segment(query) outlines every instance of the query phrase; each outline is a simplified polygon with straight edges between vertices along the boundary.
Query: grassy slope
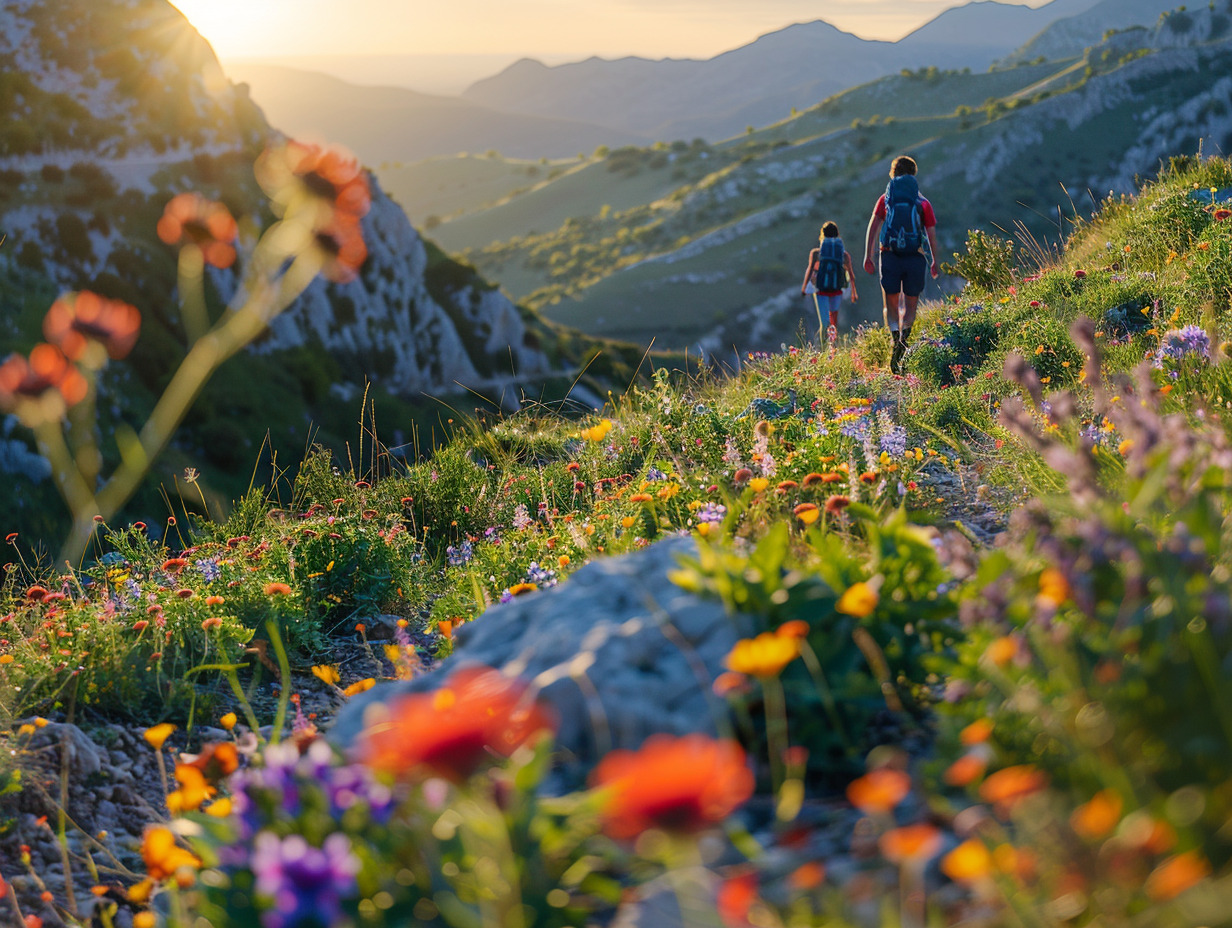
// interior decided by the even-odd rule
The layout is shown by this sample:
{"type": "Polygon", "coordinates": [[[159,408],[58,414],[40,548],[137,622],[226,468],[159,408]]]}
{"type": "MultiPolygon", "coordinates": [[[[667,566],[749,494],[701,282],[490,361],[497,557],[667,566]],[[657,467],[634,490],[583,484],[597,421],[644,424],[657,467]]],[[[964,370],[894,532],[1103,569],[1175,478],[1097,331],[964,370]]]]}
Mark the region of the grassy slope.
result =
{"type": "Polygon", "coordinates": [[[450,220],[464,214],[490,208],[499,202],[546,183],[578,165],[577,160],[541,162],[531,160],[465,154],[452,157],[439,157],[409,164],[385,163],[375,170],[383,188],[401,205],[414,225],[421,228],[429,217],[450,220]]]}

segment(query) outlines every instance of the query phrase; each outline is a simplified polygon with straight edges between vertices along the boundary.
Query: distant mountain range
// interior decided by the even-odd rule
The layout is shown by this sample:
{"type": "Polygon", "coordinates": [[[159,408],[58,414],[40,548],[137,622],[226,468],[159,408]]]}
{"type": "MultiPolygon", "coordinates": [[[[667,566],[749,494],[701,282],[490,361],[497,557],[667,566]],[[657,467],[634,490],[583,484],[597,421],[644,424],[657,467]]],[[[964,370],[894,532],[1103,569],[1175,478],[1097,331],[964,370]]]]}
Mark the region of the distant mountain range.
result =
{"type": "Polygon", "coordinates": [[[802,109],[840,91],[907,68],[984,69],[1057,20],[1081,13],[1096,5],[1096,0],[1057,0],[1038,8],[984,0],[949,10],[897,42],[864,40],[822,21],[794,25],[763,36],[749,44],[707,60],[592,59],[553,67],[526,58],[465,90],[464,99],[502,111],[586,121],[663,140],[700,136],[712,141],[739,134],[747,125],[760,126],[788,117],[793,107],[802,109]]]}
{"type": "Polygon", "coordinates": [[[569,157],[598,147],[700,138],[713,142],[778,121],[841,91],[905,69],[984,70],[995,62],[1011,64],[1036,58],[1078,57],[1109,30],[1152,25],[1176,0],[1055,0],[1037,8],[995,0],[979,0],[948,10],[897,42],[864,40],[822,21],[792,25],[708,60],[623,58],[611,61],[599,58],[552,66],[527,58],[469,86],[460,96],[433,96],[402,88],[361,86],[331,77],[277,65],[237,62],[226,65],[230,77],[246,83],[271,122],[291,134],[343,139],[370,163],[415,161],[434,156],[494,150],[515,158],[569,157]]]}
{"type": "Polygon", "coordinates": [[[369,165],[387,161],[414,161],[438,155],[496,150],[509,156],[533,158],[588,153],[601,144],[645,143],[647,136],[588,123],[584,120],[507,112],[461,98],[429,95],[398,87],[359,86],[328,75],[276,65],[232,63],[225,68],[230,79],[246,83],[271,123],[288,134],[342,140],[369,165]]]}

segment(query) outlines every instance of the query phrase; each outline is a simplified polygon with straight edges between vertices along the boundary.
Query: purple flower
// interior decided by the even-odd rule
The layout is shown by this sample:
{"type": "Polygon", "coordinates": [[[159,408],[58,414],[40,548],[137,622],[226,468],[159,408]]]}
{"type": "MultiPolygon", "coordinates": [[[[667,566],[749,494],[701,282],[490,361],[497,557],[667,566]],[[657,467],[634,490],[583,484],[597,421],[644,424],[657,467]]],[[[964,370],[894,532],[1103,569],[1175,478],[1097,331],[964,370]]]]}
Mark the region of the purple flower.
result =
{"type": "Polygon", "coordinates": [[[1158,370],[1164,366],[1165,361],[1182,362],[1187,356],[1194,356],[1204,360],[1210,360],[1210,338],[1205,329],[1196,325],[1188,325],[1178,330],[1168,330],[1162,337],[1152,365],[1158,370]]]}
{"type": "Polygon", "coordinates": [[[195,561],[194,566],[201,575],[205,582],[211,582],[219,578],[221,574],[221,570],[217,561],[212,558],[203,558],[195,561]]]}
{"type": "Polygon", "coordinates": [[[723,522],[727,509],[723,504],[709,502],[702,505],[696,512],[696,519],[700,522],[716,524],[723,522]]]}
{"type": "Polygon", "coordinates": [[[446,555],[448,566],[462,566],[469,562],[473,556],[473,545],[469,540],[465,540],[457,547],[451,545],[446,548],[446,555]]]}
{"type": "Polygon", "coordinates": [[[256,836],[252,858],[252,868],[256,878],[255,887],[258,894],[270,900],[272,907],[262,914],[261,921],[266,928],[294,928],[301,925],[332,925],[340,918],[342,898],[355,891],[360,862],[352,851],[349,837],[337,832],[326,838],[321,848],[312,847],[300,834],[281,838],[267,830],[256,836]]]}

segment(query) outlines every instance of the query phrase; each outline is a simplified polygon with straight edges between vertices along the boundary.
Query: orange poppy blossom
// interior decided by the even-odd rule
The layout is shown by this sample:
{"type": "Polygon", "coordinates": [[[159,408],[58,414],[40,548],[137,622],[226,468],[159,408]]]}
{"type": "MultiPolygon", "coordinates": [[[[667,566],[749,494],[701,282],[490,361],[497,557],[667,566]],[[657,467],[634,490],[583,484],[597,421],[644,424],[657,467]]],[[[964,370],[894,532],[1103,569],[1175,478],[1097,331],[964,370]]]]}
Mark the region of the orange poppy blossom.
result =
{"type": "Polygon", "coordinates": [[[141,852],[148,876],[156,883],[172,877],[191,880],[183,871],[193,872],[200,867],[201,861],[192,853],[176,844],[175,834],[166,826],[151,826],[146,828],[142,841],[141,852]]]}
{"type": "Polygon", "coordinates": [[[896,864],[919,864],[931,859],[939,852],[943,842],[942,833],[935,827],[927,823],[918,823],[893,829],[882,835],[878,843],[883,856],[889,861],[896,864]]]}
{"type": "Polygon", "coordinates": [[[313,235],[313,244],[323,260],[321,273],[326,279],[336,283],[345,284],[355,279],[368,256],[368,251],[363,238],[359,217],[345,213],[337,213],[329,224],[317,229],[313,235]]]}
{"type": "Polygon", "coordinates": [[[1074,810],[1070,817],[1070,824],[1077,835],[1089,840],[1098,840],[1109,834],[1119,823],[1123,809],[1123,802],[1119,794],[1109,788],[1095,794],[1091,799],[1074,810]]]}
{"type": "Polygon", "coordinates": [[[89,388],[83,375],[55,344],[41,343],[31,351],[29,359],[19,354],[10,355],[0,366],[0,410],[15,413],[24,425],[33,427],[62,418],[68,409],[85,399],[89,388]]]}
{"type": "Polygon", "coordinates": [[[719,916],[727,928],[746,928],[750,925],[749,916],[753,903],[757,900],[758,884],[758,876],[755,871],[749,870],[726,878],[719,886],[716,897],[716,905],[719,916]]]}
{"type": "Polygon", "coordinates": [[[993,722],[986,718],[980,718],[966,726],[960,733],[960,740],[963,745],[970,746],[988,741],[994,727],[993,722]]]}
{"type": "Polygon", "coordinates": [[[660,734],[650,737],[637,751],[617,750],[606,755],[592,774],[592,784],[605,792],[601,816],[605,832],[616,839],[631,839],[652,828],[691,835],[722,821],[753,794],[754,778],[748,767],[744,750],[733,740],[719,740],[700,733],[676,737],[660,734]]]}
{"type": "Polygon", "coordinates": [[[1200,851],[1192,850],[1170,857],[1158,866],[1147,878],[1145,885],[1146,894],[1155,901],[1169,901],[1206,879],[1212,873],[1210,864],[1200,851]]]}
{"type": "Polygon", "coordinates": [[[194,192],[178,194],[168,202],[156,228],[158,236],[165,244],[174,246],[183,242],[195,245],[200,251],[205,263],[221,269],[229,268],[235,262],[236,252],[233,244],[238,236],[238,226],[226,206],[194,192]]]}
{"type": "Polygon", "coordinates": [[[946,784],[957,787],[966,787],[981,778],[987,769],[987,760],[982,752],[973,750],[961,756],[950,765],[943,774],[943,779],[946,784]]]}
{"type": "Polygon", "coordinates": [[[139,336],[141,324],[141,314],[136,308],[122,301],[104,298],[90,291],[82,291],[63,295],[53,303],[44,317],[43,332],[48,341],[58,347],[70,360],[83,362],[94,368],[101,368],[106,360],[90,354],[91,346],[98,346],[93,355],[103,354],[114,360],[122,359],[130,353],[139,336]]]}
{"type": "Polygon", "coordinates": [[[736,642],[724,661],[725,667],[734,672],[761,678],[772,678],[781,673],[784,668],[800,654],[799,638],[792,636],[765,632],[751,639],[742,639],[736,642]]]}
{"type": "Polygon", "coordinates": [[[1007,814],[1024,799],[1046,788],[1049,782],[1047,774],[1032,765],[1016,765],[999,770],[988,777],[979,787],[979,796],[983,800],[994,805],[1000,814],[1007,814]]]}
{"type": "Polygon", "coordinates": [[[906,772],[887,767],[881,767],[873,770],[848,784],[846,794],[852,805],[869,815],[887,815],[910,793],[911,779],[906,772]]]}
{"type": "Polygon", "coordinates": [[[493,756],[507,757],[542,731],[555,730],[555,721],[547,710],[528,697],[526,685],[489,667],[470,667],[455,672],[443,687],[433,692],[404,695],[390,702],[385,718],[370,723],[361,736],[358,753],[361,761],[373,769],[400,779],[430,773],[461,784],[493,756]]]}
{"type": "Polygon", "coordinates": [[[801,482],[801,486],[805,488],[811,488],[817,485],[826,483],[825,475],[815,472],[811,472],[804,477],[801,482]]]}
{"type": "Polygon", "coordinates": [[[775,632],[778,635],[798,639],[807,638],[810,631],[810,626],[808,622],[804,620],[797,619],[787,621],[777,628],[775,632]]]}

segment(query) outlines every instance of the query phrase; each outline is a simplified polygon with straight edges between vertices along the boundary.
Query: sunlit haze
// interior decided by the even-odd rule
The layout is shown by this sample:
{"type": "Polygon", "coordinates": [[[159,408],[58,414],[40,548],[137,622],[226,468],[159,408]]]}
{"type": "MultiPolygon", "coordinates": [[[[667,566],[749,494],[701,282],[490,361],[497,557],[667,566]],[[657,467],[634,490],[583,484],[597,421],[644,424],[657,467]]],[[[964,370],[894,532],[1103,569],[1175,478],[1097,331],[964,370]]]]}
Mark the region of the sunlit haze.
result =
{"type": "MultiPolygon", "coordinates": [[[[515,4],[506,0],[352,0],[345,4],[332,0],[173,0],[224,59],[335,55],[467,55],[582,59],[589,56],[709,57],[793,23],[822,19],[865,38],[897,39],[961,0],[695,0],[519,0],[515,4]]],[[[1041,7],[1046,0],[1028,0],[1023,5],[1041,7]]]]}

